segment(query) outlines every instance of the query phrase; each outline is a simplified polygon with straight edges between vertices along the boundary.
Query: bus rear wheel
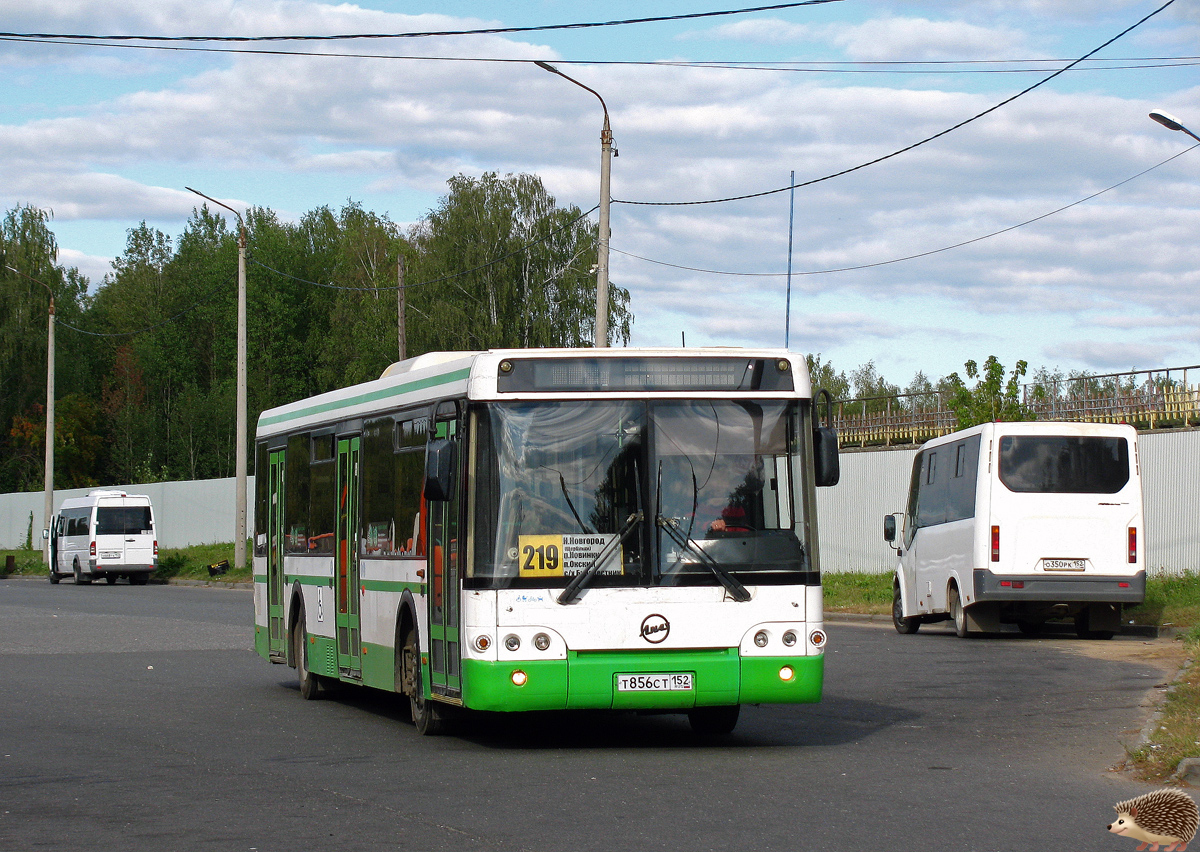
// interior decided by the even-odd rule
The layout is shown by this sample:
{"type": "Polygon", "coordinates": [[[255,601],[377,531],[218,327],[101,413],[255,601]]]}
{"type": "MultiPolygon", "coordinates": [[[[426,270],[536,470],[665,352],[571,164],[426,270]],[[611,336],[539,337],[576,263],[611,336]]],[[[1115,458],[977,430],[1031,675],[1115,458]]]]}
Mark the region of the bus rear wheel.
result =
{"type": "Polygon", "coordinates": [[[688,712],[689,723],[694,732],[701,735],[723,735],[731,733],[737,724],[740,712],[740,705],[708,706],[694,708],[688,712]]]}
{"type": "Polygon", "coordinates": [[[917,633],[921,624],[920,616],[907,617],[903,616],[902,592],[898,583],[893,585],[892,621],[897,632],[903,635],[909,635],[917,633]]]}

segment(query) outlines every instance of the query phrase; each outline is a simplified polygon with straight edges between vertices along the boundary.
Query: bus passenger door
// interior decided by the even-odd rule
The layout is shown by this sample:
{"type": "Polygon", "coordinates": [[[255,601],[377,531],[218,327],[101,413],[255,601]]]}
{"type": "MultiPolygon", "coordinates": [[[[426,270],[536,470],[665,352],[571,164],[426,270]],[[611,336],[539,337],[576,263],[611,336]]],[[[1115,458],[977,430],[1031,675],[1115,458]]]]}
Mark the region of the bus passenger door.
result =
{"type": "Polygon", "coordinates": [[[285,449],[269,452],[268,478],[268,516],[266,528],[267,542],[267,587],[269,652],[270,658],[286,659],[287,649],[287,640],[283,606],[284,588],[283,518],[285,449]]]}
{"type": "MultiPolygon", "coordinates": [[[[428,536],[429,584],[428,601],[431,692],[454,699],[461,698],[459,578],[460,567],[459,552],[460,533],[459,528],[460,488],[455,487],[449,500],[430,501],[428,505],[428,536]]],[[[458,439],[456,420],[435,421],[431,435],[440,439],[458,439]]],[[[452,476],[460,481],[459,470],[455,469],[452,476]]],[[[461,464],[461,451],[454,456],[461,464]]]]}
{"type": "Polygon", "coordinates": [[[361,439],[357,436],[337,441],[337,488],[338,502],[335,549],[336,571],[336,623],[338,638],[338,666],[341,673],[356,678],[361,677],[360,595],[358,544],[359,512],[358,505],[361,439]]]}

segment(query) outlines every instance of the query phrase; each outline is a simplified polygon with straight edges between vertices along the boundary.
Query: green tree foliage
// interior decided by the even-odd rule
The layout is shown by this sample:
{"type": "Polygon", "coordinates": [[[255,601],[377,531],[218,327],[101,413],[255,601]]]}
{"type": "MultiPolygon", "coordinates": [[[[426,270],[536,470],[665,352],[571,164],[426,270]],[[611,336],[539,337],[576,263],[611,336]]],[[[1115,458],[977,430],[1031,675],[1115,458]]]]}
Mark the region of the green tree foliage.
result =
{"type": "MultiPolygon", "coordinates": [[[[248,398],[250,432],[261,410],[375,377],[398,357],[398,259],[405,257],[406,354],[410,357],[432,350],[589,345],[594,334],[596,229],[575,207],[559,207],[534,175],[455,177],[437,208],[407,233],[390,220],[350,200],[339,211],[322,206],[289,223],[265,207],[247,212],[248,398]]],[[[193,212],[177,239],[142,223],[128,232],[125,250],[93,291],[77,270],[60,268],[48,211],[19,206],[0,220],[0,247],[8,264],[42,281],[54,292],[57,312],[55,457],[57,487],[230,476],[234,473],[238,232],[205,206],[193,212]]],[[[42,286],[0,269],[0,491],[41,488],[45,434],[45,365],[48,295],[42,286]]],[[[610,287],[610,341],[627,343],[632,320],[627,290],[610,287]]]]}
{"type": "Polygon", "coordinates": [[[976,380],[974,387],[968,387],[956,372],[947,377],[948,393],[947,405],[957,418],[957,427],[960,429],[991,421],[1017,421],[1030,419],[1029,414],[1022,403],[1020,381],[1027,371],[1027,362],[1020,359],[1007,379],[1005,369],[995,356],[988,356],[981,372],[975,360],[968,360],[964,366],[968,378],[976,380]]]}
{"type": "MultiPolygon", "coordinates": [[[[505,347],[587,346],[595,335],[595,271],[597,230],[576,207],[560,208],[535,175],[511,175],[501,178],[490,172],[477,179],[461,175],[449,180],[450,192],[413,232],[418,255],[415,271],[419,280],[433,282],[412,291],[412,307],[427,319],[425,330],[432,336],[417,340],[418,349],[479,349],[505,347]]],[[[628,290],[610,285],[609,342],[621,344],[628,342],[631,320],[628,290]]]]}

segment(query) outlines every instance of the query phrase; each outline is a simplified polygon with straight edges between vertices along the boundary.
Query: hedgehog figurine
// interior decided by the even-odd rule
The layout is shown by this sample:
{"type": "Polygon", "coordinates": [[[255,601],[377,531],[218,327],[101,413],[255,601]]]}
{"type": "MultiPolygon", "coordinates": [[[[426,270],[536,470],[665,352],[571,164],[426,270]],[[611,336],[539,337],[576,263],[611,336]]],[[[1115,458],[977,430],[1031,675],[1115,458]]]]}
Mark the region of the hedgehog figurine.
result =
{"type": "Polygon", "coordinates": [[[1149,793],[1113,806],[1117,813],[1117,820],[1108,826],[1109,832],[1143,841],[1137,848],[1138,852],[1144,852],[1148,847],[1153,852],[1157,852],[1160,845],[1165,845],[1165,852],[1186,852],[1187,845],[1195,836],[1200,818],[1200,807],[1186,794],[1179,790],[1168,788],[1149,793]]]}

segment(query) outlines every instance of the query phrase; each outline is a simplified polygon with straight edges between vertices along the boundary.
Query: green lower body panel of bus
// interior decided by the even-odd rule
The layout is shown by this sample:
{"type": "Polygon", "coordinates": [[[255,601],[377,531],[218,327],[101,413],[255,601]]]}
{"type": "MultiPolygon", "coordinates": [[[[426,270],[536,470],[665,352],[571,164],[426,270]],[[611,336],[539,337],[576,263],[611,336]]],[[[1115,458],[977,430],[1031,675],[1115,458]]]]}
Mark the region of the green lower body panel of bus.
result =
{"type": "MultiPolygon", "coordinates": [[[[463,660],[464,702],[468,708],[491,711],[589,709],[685,710],[692,707],[768,703],[810,703],[819,701],[823,683],[823,656],[799,657],[740,657],[736,649],[647,653],[613,652],[569,652],[567,660],[503,662],[463,660]],[[691,674],[690,688],[667,688],[624,691],[618,688],[619,675],[691,674]]],[[[680,680],[651,682],[678,687],[680,680]]]]}

